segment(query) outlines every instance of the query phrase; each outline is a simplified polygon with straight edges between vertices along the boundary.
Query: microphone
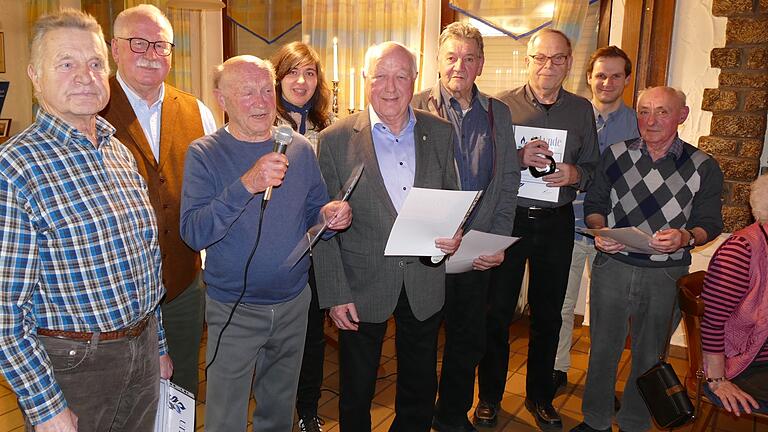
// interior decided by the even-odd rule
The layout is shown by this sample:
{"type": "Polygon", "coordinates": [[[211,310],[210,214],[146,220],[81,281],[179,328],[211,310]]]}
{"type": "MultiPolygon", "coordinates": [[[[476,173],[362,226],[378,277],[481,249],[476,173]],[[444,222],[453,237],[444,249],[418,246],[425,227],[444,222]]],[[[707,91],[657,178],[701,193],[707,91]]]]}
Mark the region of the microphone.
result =
{"type": "MultiPolygon", "coordinates": [[[[293,136],[293,130],[290,126],[284,125],[277,128],[274,132],[274,137],[275,141],[273,151],[281,154],[285,154],[288,145],[292,142],[293,136]]],[[[266,204],[271,198],[273,186],[268,186],[263,195],[263,203],[266,204]]]]}

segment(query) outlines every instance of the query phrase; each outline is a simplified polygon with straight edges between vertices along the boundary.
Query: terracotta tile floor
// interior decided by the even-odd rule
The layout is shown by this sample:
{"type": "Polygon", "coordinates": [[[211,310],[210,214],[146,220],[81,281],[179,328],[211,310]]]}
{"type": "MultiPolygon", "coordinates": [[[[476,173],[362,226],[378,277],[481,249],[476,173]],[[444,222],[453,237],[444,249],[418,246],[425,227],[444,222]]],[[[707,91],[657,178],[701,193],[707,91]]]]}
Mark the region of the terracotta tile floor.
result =
{"type": "MultiPolygon", "coordinates": [[[[527,350],[527,320],[520,320],[511,327],[511,350],[508,379],[505,396],[502,402],[498,426],[492,431],[536,431],[535,422],[523,405],[527,350]]],[[[574,329],[572,355],[572,367],[568,375],[569,383],[565,391],[555,399],[554,404],[561,413],[566,431],[581,422],[581,400],[583,393],[590,344],[587,327],[574,329]]],[[[387,431],[394,417],[395,378],[396,364],[394,344],[394,324],[390,323],[382,351],[382,357],[379,376],[383,377],[378,382],[372,409],[373,430],[377,432],[387,431]]],[[[338,432],[337,392],[339,387],[337,350],[328,344],[326,351],[323,390],[318,414],[325,419],[324,431],[329,432],[338,432]]],[[[0,432],[11,431],[23,431],[23,421],[14,396],[5,382],[0,379],[0,432]]],[[[738,418],[720,415],[715,426],[715,431],[729,432],[768,431],[768,421],[746,417],[738,418]]],[[[205,383],[204,378],[204,340],[200,355],[201,375],[200,398],[197,407],[197,429],[203,431],[204,417],[205,383]]],[[[629,372],[629,350],[622,355],[617,390],[622,389],[629,372]]],[[[681,377],[687,366],[685,360],[672,357],[671,362],[681,377]]],[[[327,326],[326,332],[331,338],[335,338],[335,330],[327,326]]],[[[675,431],[688,432],[689,426],[675,431]]],[[[483,428],[479,432],[489,432],[492,430],[483,428]]],[[[440,342],[442,347],[443,335],[441,331],[440,342]]],[[[253,430],[249,422],[248,432],[253,430]]],[[[255,403],[251,400],[251,411],[255,403]]]]}

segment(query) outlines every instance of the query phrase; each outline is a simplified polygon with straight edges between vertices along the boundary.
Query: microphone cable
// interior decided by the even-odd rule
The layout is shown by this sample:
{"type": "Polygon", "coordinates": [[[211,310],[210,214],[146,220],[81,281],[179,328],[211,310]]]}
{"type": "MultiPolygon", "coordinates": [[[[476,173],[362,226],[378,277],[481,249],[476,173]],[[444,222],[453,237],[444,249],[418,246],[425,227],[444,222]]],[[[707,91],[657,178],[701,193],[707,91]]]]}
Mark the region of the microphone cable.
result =
{"type": "Polygon", "coordinates": [[[238,307],[242,300],[246,291],[248,274],[252,259],[259,244],[262,228],[263,218],[268,201],[264,200],[261,203],[261,210],[258,223],[256,239],[247,260],[244,272],[242,288],[241,292],[236,302],[232,307],[227,320],[219,333],[215,347],[214,353],[210,362],[206,365],[205,372],[205,377],[207,381],[207,372],[216,359],[219,349],[223,333],[230,324],[237,307],[238,307]]]}

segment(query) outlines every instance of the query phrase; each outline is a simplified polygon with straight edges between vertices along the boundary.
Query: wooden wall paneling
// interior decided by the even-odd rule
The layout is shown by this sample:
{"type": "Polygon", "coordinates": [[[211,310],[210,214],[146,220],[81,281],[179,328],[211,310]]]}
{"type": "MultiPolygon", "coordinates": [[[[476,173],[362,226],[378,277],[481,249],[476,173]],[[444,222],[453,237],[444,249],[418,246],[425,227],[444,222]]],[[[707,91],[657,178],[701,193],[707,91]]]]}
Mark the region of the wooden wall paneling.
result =
{"type": "Polygon", "coordinates": [[[610,25],[612,10],[612,6],[613,0],[601,0],[600,2],[599,21],[597,47],[601,47],[608,46],[610,38],[610,25]]]}

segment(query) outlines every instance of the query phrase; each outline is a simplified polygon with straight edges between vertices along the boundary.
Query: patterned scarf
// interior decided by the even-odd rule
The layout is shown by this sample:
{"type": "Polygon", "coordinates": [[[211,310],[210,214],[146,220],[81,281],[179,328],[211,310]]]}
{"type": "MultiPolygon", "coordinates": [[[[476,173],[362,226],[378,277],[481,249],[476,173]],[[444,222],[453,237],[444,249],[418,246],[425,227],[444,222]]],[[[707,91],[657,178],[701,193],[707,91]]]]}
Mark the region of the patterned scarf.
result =
{"type": "Polygon", "coordinates": [[[283,106],[287,112],[293,112],[301,114],[301,120],[299,126],[298,132],[302,135],[304,135],[306,131],[306,122],[308,114],[312,109],[314,104],[313,100],[308,101],[305,105],[301,107],[294,105],[289,102],[283,97],[281,97],[281,101],[283,106]]]}

